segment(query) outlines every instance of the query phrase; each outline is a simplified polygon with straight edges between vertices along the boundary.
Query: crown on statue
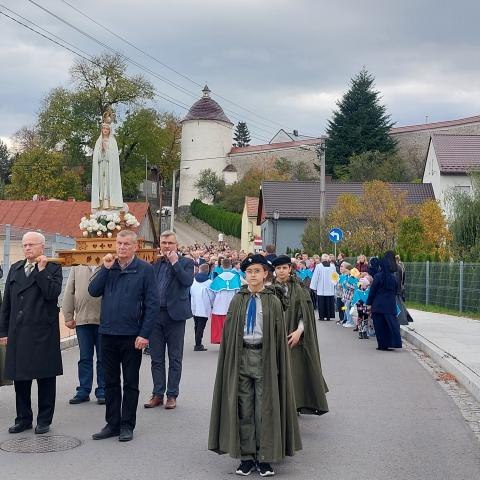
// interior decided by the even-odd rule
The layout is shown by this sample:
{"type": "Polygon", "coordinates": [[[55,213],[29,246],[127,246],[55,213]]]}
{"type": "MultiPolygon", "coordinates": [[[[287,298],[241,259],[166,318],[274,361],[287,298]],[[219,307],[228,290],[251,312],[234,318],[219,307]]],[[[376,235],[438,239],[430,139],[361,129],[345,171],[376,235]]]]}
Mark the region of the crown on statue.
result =
{"type": "Polygon", "coordinates": [[[110,126],[111,123],[115,123],[116,119],[116,115],[110,106],[109,106],[105,112],[104,113],[102,119],[102,124],[110,126]]]}

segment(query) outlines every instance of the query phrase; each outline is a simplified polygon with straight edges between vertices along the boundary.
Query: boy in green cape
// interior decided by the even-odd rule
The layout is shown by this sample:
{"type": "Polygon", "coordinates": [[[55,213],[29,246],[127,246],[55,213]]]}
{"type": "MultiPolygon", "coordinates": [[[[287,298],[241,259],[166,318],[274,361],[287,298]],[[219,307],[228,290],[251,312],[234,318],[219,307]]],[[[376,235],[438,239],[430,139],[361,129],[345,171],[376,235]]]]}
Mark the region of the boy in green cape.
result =
{"type": "Polygon", "coordinates": [[[248,475],[257,468],[261,476],[275,475],[271,463],[279,462],[286,456],[293,456],[301,447],[290,368],[290,363],[282,305],[273,288],[265,287],[264,283],[270,269],[269,262],[261,255],[253,255],[242,262],[241,268],[246,274],[247,283],[232,299],[224,326],[218,361],[212,404],[208,448],[220,454],[228,453],[234,458],[241,458],[241,462],[236,471],[238,475],[248,475]]]}
{"type": "Polygon", "coordinates": [[[284,290],[288,300],[288,306],[285,312],[285,319],[291,363],[292,376],[294,388],[296,408],[299,413],[321,415],[329,411],[326,396],[328,388],[323,376],[318,345],[315,317],[310,295],[306,288],[298,281],[296,275],[292,271],[291,258],[285,255],[280,255],[271,262],[275,269],[275,283],[281,286],[284,290]]]}

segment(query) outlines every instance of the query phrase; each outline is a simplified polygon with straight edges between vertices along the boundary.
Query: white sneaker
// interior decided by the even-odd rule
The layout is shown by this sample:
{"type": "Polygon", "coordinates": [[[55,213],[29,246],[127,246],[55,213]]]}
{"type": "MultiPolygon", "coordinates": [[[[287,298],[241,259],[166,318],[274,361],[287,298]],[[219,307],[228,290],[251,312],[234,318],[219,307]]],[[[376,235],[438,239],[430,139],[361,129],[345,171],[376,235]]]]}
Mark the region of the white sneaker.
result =
{"type": "Polygon", "coordinates": [[[351,328],[355,325],[347,323],[342,325],[344,326],[343,327],[347,328],[351,328]]]}

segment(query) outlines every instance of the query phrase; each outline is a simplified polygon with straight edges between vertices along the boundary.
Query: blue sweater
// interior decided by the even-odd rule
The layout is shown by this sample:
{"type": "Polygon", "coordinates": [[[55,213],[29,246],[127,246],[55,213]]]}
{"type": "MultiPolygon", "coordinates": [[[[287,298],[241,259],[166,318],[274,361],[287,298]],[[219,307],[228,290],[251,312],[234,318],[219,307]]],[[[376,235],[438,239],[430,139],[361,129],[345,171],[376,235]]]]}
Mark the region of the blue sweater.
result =
{"type": "Polygon", "coordinates": [[[148,339],[155,323],[159,316],[159,296],[152,265],[136,257],[123,271],[116,260],[110,269],[102,267],[92,279],[89,285],[88,290],[91,296],[96,297],[102,296],[101,311],[101,318],[99,333],[110,335],[123,335],[140,336],[148,339]]]}

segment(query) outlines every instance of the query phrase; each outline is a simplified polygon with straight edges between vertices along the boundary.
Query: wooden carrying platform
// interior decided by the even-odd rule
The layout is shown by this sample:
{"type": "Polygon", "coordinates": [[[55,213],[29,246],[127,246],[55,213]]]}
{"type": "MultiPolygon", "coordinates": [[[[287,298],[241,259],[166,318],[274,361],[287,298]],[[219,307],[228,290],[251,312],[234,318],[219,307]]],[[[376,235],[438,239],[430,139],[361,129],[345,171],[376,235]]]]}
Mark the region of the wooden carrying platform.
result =
{"type": "MultiPolygon", "coordinates": [[[[103,264],[103,257],[109,253],[116,254],[115,241],[115,237],[109,238],[89,238],[81,237],[76,239],[76,249],[68,250],[62,250],[57,252],[58,258],[49,258],[48,261],[59,263],[64,266],[85,265],[91,265],[95,266],[103,264]]],[[[157,249],[151,248],[145,248],[145,243],[143,239],[138,239],[138,248],[136,255],[141,259],[150,263],[156,260],[158,255],[157,249]]]]}

